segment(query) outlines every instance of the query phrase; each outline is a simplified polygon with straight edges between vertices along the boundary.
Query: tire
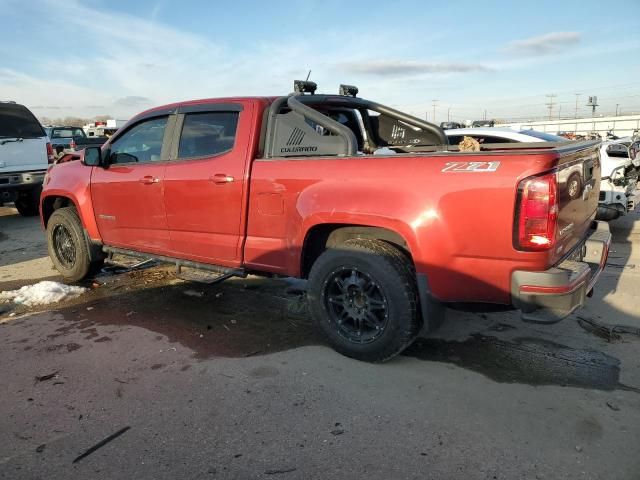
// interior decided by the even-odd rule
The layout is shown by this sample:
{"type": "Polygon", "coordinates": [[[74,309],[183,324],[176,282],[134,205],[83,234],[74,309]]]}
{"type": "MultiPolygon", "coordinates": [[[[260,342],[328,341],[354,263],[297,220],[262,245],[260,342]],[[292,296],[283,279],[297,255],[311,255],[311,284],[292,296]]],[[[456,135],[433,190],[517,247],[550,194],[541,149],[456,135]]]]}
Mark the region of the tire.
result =
{"type": "Polygon", "coordinates": [[[91,262],[90,256],[81,221],[74,207],[66,207],[55,210],[47,223],[47,239],[49,255],[55,267],[66,280],[75,282],[85,278],[89,273],[97,270],[103,261],[91,262]]]}
{"type": "Polygon", "coordinates": [[[32,216],[37,216],[39,213],[39,204],[40,198],[41,188],[35,188],[35,189],[23,192],[20,193],[14,204],[20,215],[25,217],[32,216]]]}
{"type": "Polygon", "coordinates": [[[582,180],[580,174],[574,173],[567,179],[566,190],[567,188],[566,194],[569,199],[572,200],[579,198],[582,193],[583,188],[582,187],[582,180]]]}
{"type": "Polygon", "coordinates": [[[319,256],[310,272],[307,288],[309,307],[316,325],[336,351],[354,359],[372,362],[384,362],[397,355],[410,345],[421,329],[422,324],[418,311],[418,298],[413,267],[405,255],[396,248],[380,240],[351,239],[336,248],[328,249],[319,256]]]}

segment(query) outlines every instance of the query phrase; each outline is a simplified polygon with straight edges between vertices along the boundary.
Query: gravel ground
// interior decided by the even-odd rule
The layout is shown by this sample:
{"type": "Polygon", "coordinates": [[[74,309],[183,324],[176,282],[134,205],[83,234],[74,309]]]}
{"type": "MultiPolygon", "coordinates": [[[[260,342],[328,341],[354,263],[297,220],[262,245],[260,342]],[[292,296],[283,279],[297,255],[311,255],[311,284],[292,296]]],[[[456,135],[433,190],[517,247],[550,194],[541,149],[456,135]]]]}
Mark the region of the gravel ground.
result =
{"type": "MultiPolygon", "coordinates": [[[[347,359],[326,347],[311,327],[302,299],[286,281],[249,277],[211,286],[184,282],[163,266],[133,272],[104,274],[82,285],[91,289],[79,298],[48,307],[0,306],[0,479],[146,478],[150,479],[357,478],[378,479],[640,479],[640,338],[633,334],[591,327],[589,322],[640,329],[640,219],[636,214],[611,223],[615,242],[608,267],[587,307],[554,326],[523,324],[514,312],[449,312],[448,320],[435,335],[420,340],[402,356],[382,366],[347,359]]],[[[37,219],[19,217],[14,209],[0,207],[0,292],[58,276],[47,259],[43,233],[37,219]]]]}

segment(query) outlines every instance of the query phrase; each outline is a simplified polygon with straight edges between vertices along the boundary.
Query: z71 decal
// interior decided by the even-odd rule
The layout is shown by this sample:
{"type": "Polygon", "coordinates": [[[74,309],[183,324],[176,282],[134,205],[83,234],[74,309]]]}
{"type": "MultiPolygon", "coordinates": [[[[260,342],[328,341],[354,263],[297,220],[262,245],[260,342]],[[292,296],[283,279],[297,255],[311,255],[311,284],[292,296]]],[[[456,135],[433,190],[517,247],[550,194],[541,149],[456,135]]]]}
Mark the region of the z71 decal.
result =
{"type": "Polygon", "coordinates": [[[498,168],[500,164],[499,160],[494,162],[448,162],[443,170],[442,168],[442,172],[473,172],[477,173],[486,172],[495,172],[498,168]]]}

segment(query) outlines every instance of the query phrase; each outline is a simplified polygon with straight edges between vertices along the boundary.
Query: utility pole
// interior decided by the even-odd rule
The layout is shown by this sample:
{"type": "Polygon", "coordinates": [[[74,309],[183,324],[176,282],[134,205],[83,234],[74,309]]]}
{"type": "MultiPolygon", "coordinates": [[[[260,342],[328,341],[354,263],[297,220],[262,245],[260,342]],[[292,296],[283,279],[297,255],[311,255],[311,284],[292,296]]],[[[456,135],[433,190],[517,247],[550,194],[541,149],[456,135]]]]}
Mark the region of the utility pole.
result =
{"type": "Polygon", "coordinates": [[[577,118],[578,112],[578,106],[579,98],[581,95],[581,93],[575,93],[576,98],[575,109],[575,114],[574,118],[577,118]]]}
{"type": "Polygon", "coordinates": [[[616,111],[615,115],[616,117],[618,116],[618,112],[619,104],[616,104],[616,111]]]}
{"type": "Polygon", "coordinates": [[[483,120],[486,120],[487,116],[487,110],[485,109],[484,111],[483,120]]]}
{"type": "Polygon", "coordinates": [[[436,118],[435,113],[436,109],[436,105],[438,101],[437,99],[433,99],[432,101],[433,109],[433,116],[432,123],[436,124],[436,118]]]}
{"type": "Polygon", "coordinates": [[[549,120],[553,119],[552,118],[552,111],[554,104],[554,98],[558,97],[557,96],[556,94],[547,94],[546,97],[550,100],[545,104],[549,111],[549,120]]]}
{"type": "Polygon", "coordinates": [[[450,112],[451,108],[449,107],[448,106],[447,113],[447,122],[450,122],[450,112]]]}
{"type": "Polygon", "coordinates": [[[559,120],[561,120],[561,106],[559,103],[558,119],[559,120]]]}
{"type": "Polygon", "coordinates": [[[592,108],[592,116],[596,117],[595,116],[596,107],[598,106],[597,100],[597,96],[590,96],[589,99],[587,106],[591,106],[592,108]]]}

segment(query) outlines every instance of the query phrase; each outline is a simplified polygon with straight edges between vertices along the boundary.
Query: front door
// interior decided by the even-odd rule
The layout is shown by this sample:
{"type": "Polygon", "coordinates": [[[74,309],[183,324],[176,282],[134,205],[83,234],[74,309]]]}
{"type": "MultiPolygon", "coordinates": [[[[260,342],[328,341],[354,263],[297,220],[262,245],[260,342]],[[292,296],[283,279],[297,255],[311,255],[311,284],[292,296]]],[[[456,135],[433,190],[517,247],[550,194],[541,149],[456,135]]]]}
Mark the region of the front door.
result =
{"type": "Polygon", "coordinates": [[[95,167],[92,174],[91,185],[91,194],[98,227],[104,243],[108,245],[156,253],[164,253],[170,248],[163,194],[165,168],[168,149],[165,141],[171,134],[167,126],[170,117],[162,116],[143,120],[129,128],[109,145],[109,164],[107,168],[95,167]]]}
{"type": "Polygon", "coordinates": [[[228,266],[238,266],[241,260],[240,254],[242,234],[241,230],[243,211],[243,189],[248,145],[250,116],[248,111],[240,112],[238,106],[211,105],[218,111],[202,111],[203,105],[195,112],[186,111],[178,118],[176,129],[182,127],[177,146],[176,159],[168,163],[165,174],[165,202],[173,252],[176,256],[193,260],[228,266]]]}

